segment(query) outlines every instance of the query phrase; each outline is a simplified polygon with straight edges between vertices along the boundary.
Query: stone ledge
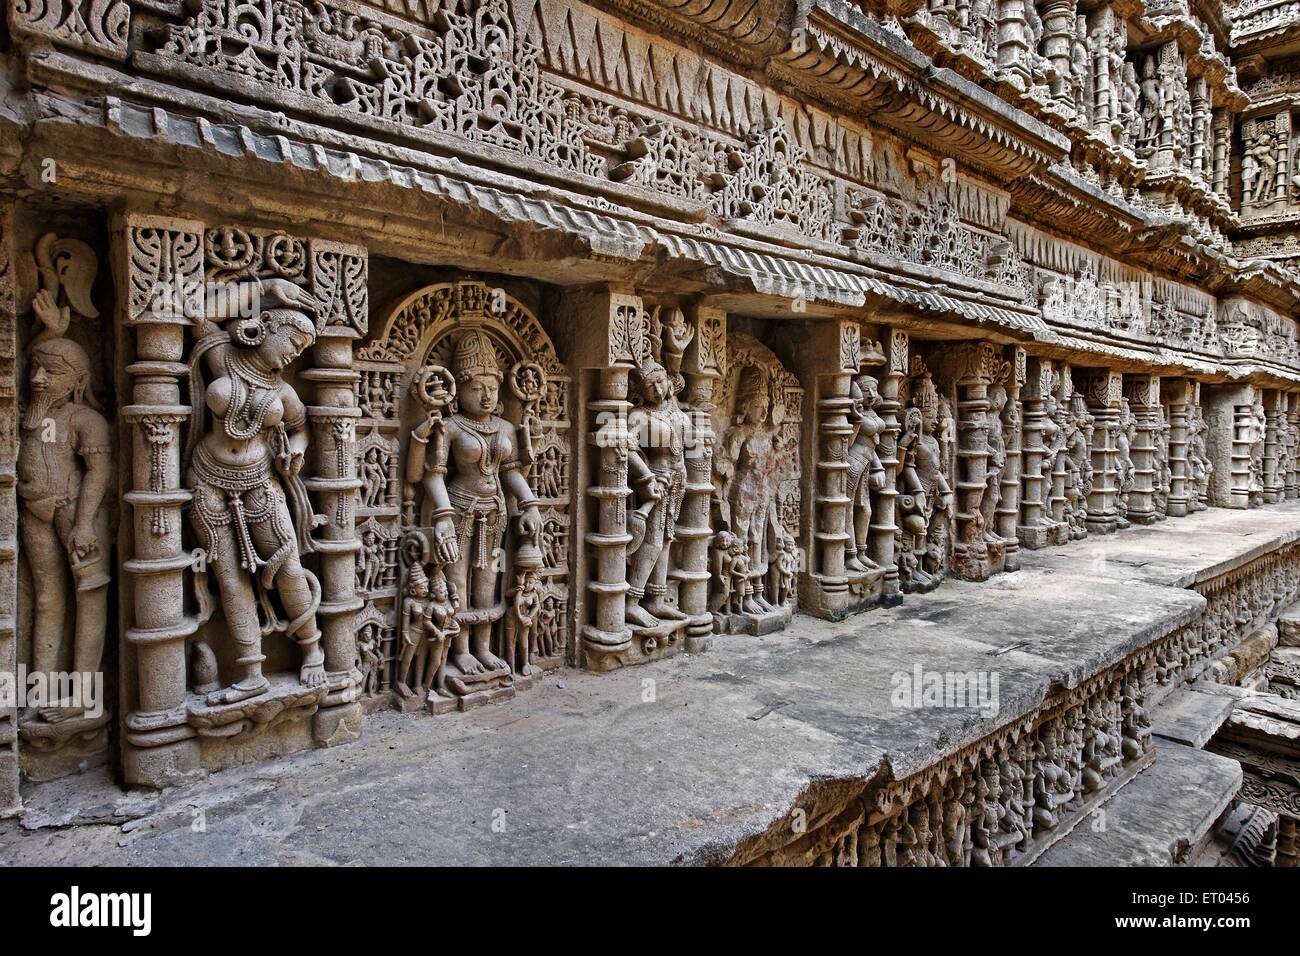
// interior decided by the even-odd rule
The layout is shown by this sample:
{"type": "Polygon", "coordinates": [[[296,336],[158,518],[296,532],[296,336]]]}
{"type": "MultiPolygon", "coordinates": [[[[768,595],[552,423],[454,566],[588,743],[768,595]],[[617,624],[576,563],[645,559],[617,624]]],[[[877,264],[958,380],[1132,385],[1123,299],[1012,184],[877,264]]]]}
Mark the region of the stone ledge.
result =
{"type": "MultiPolygon", "coordinates": [[[[242,768],[164,793],[155,810],[105,839],[102,826],[32,835],[11,824],[0,828],[0,860],[28,859],[37,852],[46,863],[77,862],[92,850],[101,863],[425,863],[464,864],[688,863],[726,860],[743,842],[759,840],[810,794],[823,804],[873,785],[902,780],[1042,708],[1044,701],[1091,678],[1199,617],[1206,600],[1190,589],[1104,575],[1099,583],[1086,560],[1058,566],[1036,560],[1023,570],[978,585],[949,580],[939,591],[835,624],[800,616],[786,633],[764,637],[721,636],[709,655],[691,655],[601,676],[568,671],[510,705],[479,709],[454,722],[386,714],[369,719],[366,739],[351,747],[298,754],[270,766],[242,768]],[[919,664],[924,672],[997,671],[998,712],[891,706],[896,675],[911,675],[919,664]],[[194,808],[205,811],[208,833],[191,833],[194,808]]],[[[1241,541],[1217,533],[1222,513],[1210,512],[1104,540],[1107,546],[1142,533],[1210,534],[1204,567],[1241,566],[1241,552],[1262,553],[1264,538],[1241,541]]],[[[1279,520],[1270,536],[1275,548],[1294,538],[1295,507],[1231,514],[1233,519],[1279,520]]],[[[1179,577],[1204,578],[1203,570],[1184,560],[1179,577]]],[[[42,813],[39,787],[28,796],[29,814],[42,813]]]]}
{"type": "Polygon", "coordinates": [[[1207,837],[1236,794],[1242,780],[1242,770],[1236,761],[1168,741],[1157,743],[1157,761],[1116,794],[1093,819],[1084,822],[1040,858],[1039,866],[1169,866],[1187,863],[1207,837]]]}

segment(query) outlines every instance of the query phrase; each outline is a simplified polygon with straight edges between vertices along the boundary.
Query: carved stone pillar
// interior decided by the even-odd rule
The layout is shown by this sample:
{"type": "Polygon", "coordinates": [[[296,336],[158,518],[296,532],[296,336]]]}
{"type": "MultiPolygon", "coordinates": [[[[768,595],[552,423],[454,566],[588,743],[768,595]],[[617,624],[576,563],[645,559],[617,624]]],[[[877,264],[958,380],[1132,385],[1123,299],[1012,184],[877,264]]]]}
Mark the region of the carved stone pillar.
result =
{"type": "Polygon", "coordinates": [[[1192,79],[1190,86],[1190,97],[1192,112],[1189,154],[1187,165],[1194,176],[1206,177],[1211,164],[1209,147],[1210,105],[1210,96],[1205,76],[1199,76],[1192,79]]]}
{"type": "Polygon", "coordinates": [[[1046,502],[1051,523],[1049,534],[1050,543],[1064,543],[1071,539],[1066,514],[1067,497],[1066,488],[1068,468],[1068,450],[1063,444],[1068,432],[1069,412],[1074,393],[1072,371],[1069,363],[1062,363],[1053,397],[1054,421],[1060,434],[1061,446],[1054,455],[1050,476],[1050,486],[1047,490],[1046,502]]]}
{"type": "Polygon", "coordinates": [[[1156,433],[1160,426],[1160,393],[1161,381],[1158,375],[1126,376],[1123,385],[1135,426],[1130,452],[1133,470],[1132,486],[1128,493],[1127,519],[1130,523],[1142,525],[1153,523],[1157,520],[1154,498],[1154,479],[1156,459],[1156,433]]]}
{"type": "Polygon", "coordinates": [[[1212,130],[1213,167],[1211,179],[1212,190],[1219,196],[1227,199],[1227,181],[1229,166],[1229,153],[1231,138],[1231,114],[1225,109],[1217,109],[1213,111],[1212,130]]]}
{"type": "Polygon", "coordinates": [[[681,550],[680,566],[673,573],[679,581],[678,602],[680,610],[689,615],[685,648],[692,653],[708,649],[713,633],[713,620],[708,603],[710,574],[709,570],[710,512],[713,489],[712,476],[714,441],[711,416],[715,386],[726,363],[726,313],[721,309],[697,302],[686,310],[687,320],[695,331],[683,361],[687,400],[692,410],[693,442],[687,452],[687,485],[675,536],[681,550]]]}
{"type": "Polygon", "coordinates": [[[998,5],[998,32],[997,65],[999,70],[1008,81],[1020,89],[1026,90],[1030,87],[1029,50],[1028,32],[1025,15],[1025,4],[1034,0],[1002,0],[998,5]]]}
{"type": "Polygon", "coordinates": [[[1230,507],[1249,508],[1251,503],[1251,451],[1256,439],[1253,412],[1253,388],[1246,386],[1244,392],[1243,399],[1232,406],[1231,439],[1231,467],[1229,493],[1230,507]]]}
{"type": "Polygon", "coordinates": [[[885,473],[884,487],[873,496],[875,504],[870,529],[870,556],[872,561],[885,569],[880,601],[883,606],[895,606],[902,600],[898,569],[895,558],[897,478],[899,464],[898,455],[900,387],[908,371],[909,341],[907,332],[892,329],[887,341],[887,356],[880,383],[881,406],[880,414],[886,425],[876,449],[885,473]]]}
{"type": "Polygon", "coordinates": [[[132,379],[132,404],[122,409],[122,416],[131,426],[131,490],[123,497],[132,510],[130,538],[122,541],[123,563],[122,602],[130,608],[120,664],[124,718],[122,756],[123,775],[128,784],[157,787],[177,783],[199,771],[200,744],[186,717],[186,639],[196,631],[199,623],[186,613],[186,572],[194,560],[205,560],[184,551],[182,509],[191,501],[192,493],[181,486],[182,427],[190,420],[190,407],[182,403],[180,382],[189,372],[184,362],[185,330],[204,307],[203,223],[127,213],[115,224],[113,256],[121,322],[135,333],[135,361],[125,369],[132,379]]]}
{"type": "Polygon", "coordinates": [[[1274,389],[1264,390],[1266,422],[1263,453],[1263,499],[1265,503],[1276,503],[1283,500],[1286,479],[1283,455],[1285,420],[1285,393],[1274,389]]]}
{"type": "Polygon", "coordinates": [[[853,322],[818,323],[812,324],[807,353],[819,357],[822,371],[816,375],[817,459],[813,484],[812,521],[807,523],[812,535],[809,566],[800,579],[800,600],[805,609],[814,614],[832,619],[840,619],[848,613],[855,599],[849,588],[845,559],[850,500],[847,495],[848,463],[847,452],[855,431],[848,417],[852,407],[851,388],[853,375],[857,373],[861,339],[860,326],[853,322]]]}
{"type": "Polygon", "coordinates": [[[1169,432],[1168,448],[1170,476],[1170,487],[1166,512],[1170,516],[1180,517],[1189,514],[1189,488],[1190,472],[1188,454],[1188,420],[1192,389],[1191,383],[1184,379],[1165,381],[1162,387],[1162,396],[1168,408],[1169,432]]]}
{"type": "Polygon", "coordinates": [[[966,580],[985,580],[992,573],[983,512],[983,501],[988,483],[989,436],[991,428],[1000,428],[1000,422],[990,421],[989,388],[1005,365],[991,343],[979,342],[950,347],[942,353],[942,377],[955,387],[957,440],[955,477],[956,533],[951,564],[954,574],[966,580]]]}
{"type": "Polygon", "coordinates": [[[1287,420],[1286,492],[1287,499],[1300,498],[1300,393],[1288,392],[1286,396],[1287,420]]]}
{"type": "MultiPolygon", "coordinates": [[[[16,487],[17,429],[16,336],[17,314],[13,203],[0,203],[0,673],[16,680],[17,510],[16,487]]],[[[0,818],[16,813],[20,808],[18,777],[16,708],[0,703],[0,818]]]]}
{"type": "Polygon", "coordinates": [[[1012,348],[1010,371],[1006,385],[1007,403],[1002,414],[1002,423],[990,422],[991,427],[1003,427],[1005,464],[1000,481],[1000,495],[996,511],[996,533],[1005,540],[1002,570],[1010,572],[1019,569],[1019,546],[1018,525],[1019,521],[1022,460],[1022,433],[1023,413],[1021,405],[1021,395],[1027,374],[1027,357],[1023,348],[1016,346],[1012,348]]]}
{"type": "Polygon", "coordinates": [[[1056,426],[1049,419],[1047,403],[1052,390],[1052,364],[1050,359],[1034,357],[1028,360],[1024,386],[1021,391],[1022,405],[1021,495],[1016,536],[1020,545],[1031,550],[1042,548],[1048,543],[1050,519],[1048,508],[1051,481],[1050,470],[1044,471],[1047,450],[1044,440],[1047,430],[1056,426]]]}
{"type": "Polygon", "coordinates": [[[630,374],[636,366],[644,336],[642,301],[637,296],[604,289],[572,291],[564,296],[555,330],[562,337],[568,333],[566,354],[572,355],[576,364],[588,370],[584,388],[587,417],[587,477],[585,492],[593,506],[594,517],[583,538],[588,549],[589,567],[584,572],[590,607],[585,609],[581,652],[577,663],[598,671],[616,667],[632,645],[632,635],[626,619],[628,545],[633,541],[627,527],[629,433],[627,425],[630,374]]]}
{"type": "Polygon", "coordinates": [[[312,735],[317,744],[342,744],[361,736],[360,674],[353,669],[356,656],[355,618],[365,603],[356,590],[356,556],[362,547],[355,530],[355,510],[361,482],[357,472],[356,422],[362,415],[355,402],[354,387],[361,375],[352,368],[352,340],[366,330],[328,325],[314,346],[314,366],[301,372],[304,380],[314,383],[316,404],[307,408],[316,460],[314,474],[304,482],[315,498],[316,510],[326,518],[315,539],[320,562],[321,601],[317,611],[322,637],[328,692],[313,720],[312,735]]]}
{"type": "Polygon", "coordinates": [[[1055,74],[1051,87],[1053,99],[1056,104],[1068,108],[1073,112],[1069,79],[1071,72],[1071,45],[1076,23],[1076,10],[1074,0],[1048,0],[1040,9],[1043,25],[1043,54],[1049,61],[1055,74]]]}
{"type": "Polygon", "coordinates": [[[1094,419],[1092,451],[1092,487],[1087,500],[1087,528],[1090,533],[1110,533],[1118,530],[1118,516],[1116,510],[1117,478],[1117,435],[1120,417],[1119,403],[1122,387],[1122,377],[1120,373],[1101,370],[1085,374],[1080,382],[1088,409],[1094,419]]]}

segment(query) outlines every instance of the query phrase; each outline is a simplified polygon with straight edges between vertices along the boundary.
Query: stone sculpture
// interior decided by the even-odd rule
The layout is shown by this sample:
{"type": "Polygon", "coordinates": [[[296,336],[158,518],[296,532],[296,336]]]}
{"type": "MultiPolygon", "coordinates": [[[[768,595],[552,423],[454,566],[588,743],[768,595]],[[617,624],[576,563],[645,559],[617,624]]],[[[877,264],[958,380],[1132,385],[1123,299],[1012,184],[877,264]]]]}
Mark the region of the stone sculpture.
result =
{"type": "MultiPolygon", "coordinates": [[[[60,239],[50,232],[40,238],[35,251],[42,285],[31,304],[40,328],[27,348],[28,396],[22,414],[16,471],[21,545],[33,582],[31,670],[46,676],[65,670],[88,677],[102,673],[113,557],[109,510],[113,479],[111,430],[92,389],[92,364],[86,349],[70,336],[74,316],[79,326],[100,316],[90,297],[98,266],[93,251],[78,239],[60,239]]],[[[28,707],[18,716],[23,739],[39,750],[56,750],[73,741],[79,753],[99,751],[107,742],[100,733],[110,718],[104,700],[91,700],[88,684],[79,699],[47,699],[28,707]]]]}
{"type": "MultiPolygon", "coordinates": [[[[498,414],[503,374],[493,341],[484,331],[472,329],[456,337],[449,368],[426,365],[414,384],[427,412],[410,437],[414,447],[407,474],[418,475],[421,493],[420,526],[426,530],[427,552],[460,600],[445,669],[445,683],[456,695],[488,694],[508,686],[520,660],[527,666],[527,650],[513,661],[506,659],[499,623],[506,613],[503,595],[511,586],[511,574],[520,576],[517,584],[543,564],[538,539],[543,529],[537,498],[526,477],[531,454],[527,425],[522,430],[498,414]]],[[[546,383],[540,367],[517,362],[510,370],[510,388],[524,405],[537,402],[546,383]]]]}
{"type": "MultiPolygon", "coordinates": [[[[226,629],[236,654],[234,680],[223,686],[204,690],[209,707],[232,705],[267,693],[271,686],[262,669],[264,635],[281,632],[301,648],[300,684],[308,688],[320,687],[326,678],[316,614],[321,598],[317,577],[301,565],[301,556],[316,550],[311,534],[318,524],[301,477],[308,441],[306,409],[294,388],[283,377],[284,370],[316,340],[315,302],[298,286],[284,279],[257,280],[253,294],[264,308],[253,317],[230,320],[224,330],[215,316],[200,316],[191,360],[194,406],[186,483],[195,490],[191,520],[216,581],[226,629]],[[201,371],[205,366],[212,380],[204,382],[201,371]],[[277,596],[284,616],[271,602],[277,596]]],[[[201,662],[214,653],[202,642],[195,649],[201,662]]],[[[206,595],[206,571],[198,583],[200,595],[206,595]]]]}

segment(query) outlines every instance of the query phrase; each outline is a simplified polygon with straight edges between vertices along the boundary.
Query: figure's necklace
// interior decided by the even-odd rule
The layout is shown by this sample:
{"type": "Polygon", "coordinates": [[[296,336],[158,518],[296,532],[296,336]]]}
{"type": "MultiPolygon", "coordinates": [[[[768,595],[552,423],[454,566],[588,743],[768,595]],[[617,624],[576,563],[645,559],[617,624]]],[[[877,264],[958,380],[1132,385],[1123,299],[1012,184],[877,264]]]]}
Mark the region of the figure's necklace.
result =
{"type": "Polygon", "coordinates": [[[251,439],[260,433],[269,410],[277,395],[278,377],[273,373],[267,373],[249,363],[241,353],[233,352],[227,359],[227,369],[232,381],[231,403],[223,419],[223,429],[230,438],[241,441],[251,439]],[[260,388],[262,392],[260,399],[254,403],[252,399],[260,388]]]}
{"type": "Polygon", "coordinates": [[[489,435],[494,435],[499,431],[499,426],[495,417],[490,418],[485,422],[479,422],[469,418],[458,412],[452,417],[460,424],[482,434],[489,435]]]}

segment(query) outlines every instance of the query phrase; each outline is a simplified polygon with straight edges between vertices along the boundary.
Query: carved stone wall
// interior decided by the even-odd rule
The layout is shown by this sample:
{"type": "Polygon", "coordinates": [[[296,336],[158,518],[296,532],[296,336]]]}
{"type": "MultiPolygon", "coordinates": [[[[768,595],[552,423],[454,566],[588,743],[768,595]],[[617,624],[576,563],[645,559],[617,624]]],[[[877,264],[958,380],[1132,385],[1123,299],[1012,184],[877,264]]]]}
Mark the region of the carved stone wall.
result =
{"type": "MultiPolygon", "coordinates": [[[[567,666],[602,672],[781,630],[801,612],[835,620],[944,585],[1017,570],[1025,552],[1218,507],[1246,508],[1300,497],[1299,73],[1258,9],[1213,24],[1183,4],[932,0],[882,14],[877,3],[744,5],[507,0],[383,4],[366,0],[8,0],[4,129],[0,208],[0,668],[117,670],[107,710],[93,717],[69,707],[0,710],[0,813],[16,804],[18,767],[33,782],[107,759],[129,785],[164,786],[210,771],[357,739],[364,715],[387,708],[436,714],[509,699],[567,666]],[[69,380],[50,441],[36,378],[69,380]],[[30,585],[58,572],[72,601],[30,585]],[[37,464],[78,494],[33,484],[37,464]]],[[[1157,697],[1204,669],[1296,591],[1290,553],[1205,584],[1207,615],[931,769],[824,809],[804,839],[755,844],[751,860],[981,865],[1028,862],[1150,758],[1145,712],[1157,697]]]]}

